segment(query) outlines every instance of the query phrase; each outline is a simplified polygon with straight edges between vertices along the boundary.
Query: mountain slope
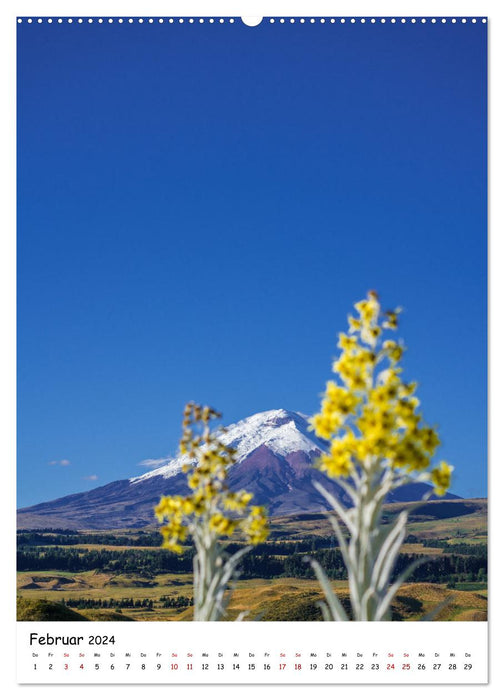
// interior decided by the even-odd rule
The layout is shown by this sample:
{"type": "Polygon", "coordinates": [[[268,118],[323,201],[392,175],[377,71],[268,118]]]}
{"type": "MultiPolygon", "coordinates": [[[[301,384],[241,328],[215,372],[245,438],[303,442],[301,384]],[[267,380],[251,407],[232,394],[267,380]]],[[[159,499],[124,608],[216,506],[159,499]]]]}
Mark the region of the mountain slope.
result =
{"type": "MultiPolygon", "coordinates": [[[[314,462],[327,447],[326,443],[318,438],[310,431],[307,416],[281,409],[256,414],[228,427],[222,441],[236,449],[236,464],[229,470],[228,483],[232,490],[245,489],[254,493],[254,503],[267,505],[270,515],[327,511],[326,501],[312,485],[316,479],[329,491],[341,499],[343,496],[336,484],[313,467],[314,462]]],[[[81,529],[97,529],[140,528],[155,524],[153,509],[162,494],[188,493],[186,475],[181,471],[183,459],[179,456],[174,459],[149,460],[148,464],[156,468],[139,476],[110,483],[98,488],[18,510],[18,527],[29,529],[58,528],[81,529]]],[[[392,501],[419,501],[428,489],[426,485],[415,484],[407,487],[403,491],[392,494],[392,501]]],[[[446,498],[457,498],[450,493],[446,498]]]]}

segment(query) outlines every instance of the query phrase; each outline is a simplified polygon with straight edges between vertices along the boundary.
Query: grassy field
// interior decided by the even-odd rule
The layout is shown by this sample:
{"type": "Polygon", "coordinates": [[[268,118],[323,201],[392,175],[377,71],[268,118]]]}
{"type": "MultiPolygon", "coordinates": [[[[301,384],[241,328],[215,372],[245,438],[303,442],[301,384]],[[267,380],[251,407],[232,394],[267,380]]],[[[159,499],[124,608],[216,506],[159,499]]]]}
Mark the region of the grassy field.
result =
{"type": "MultiPolygon", "coordinates": [[[[44,588],[19,590],[24,599],[33,602],[44,600],[54,603],[77,595],[92,599],[115,598],[152,599],[153,609],[131,608],[112,610],[75,610],[88,619],[111,619],[110,615],[117,611],[131,620],[191,620],[192,608],[178,609],[161,607],[159,599],[163,596],[192,596],[192,577],[188,575],[175,577],[158,576],[145,587],[140,586],[140,582],[126,576],[108,578],[101,574],[86,572],[75,577],[73,582],[61,582],[62,577],[67,581],[72,578],[60,572],[47,572],[44,588]]],[[[229,618],[234,619],[240,612],[249,611],[248,619],[274,620],[279,619],[316,619],[320,616],[317,601],[321,598],[318,584],[311,580],[280,578],[275,580],[257,579],[238,581],[232,594],[229,609],[229,618]]],[[[435,608],[441,601],[450,599],[449,603],[436,618],[443,620],[486,620],[487,599],[485,586],[475,584],[475,590],[455,590],[439,584],[412,583],[401,586],[393,612],[400,619],[418,619],[435,608]]],[[[333,582],[333,586],[343,600],[348,600],[348,589],[345,581],[333,582]]],[[[41,572],[33,573],[28,572],[19,575],[20,586],[38,577],[41,572]]]]}
{"type": "MultiPolygon", "coordinates": [[[[487,499],[465,499],[461,501],[448,501],[419,504],[418,509],[412,512],[409,518],[408,529],[409,534],[421,536],[427,539],[448,539],[452,543],[485,543],[487,538],[487,499]]],[[[323,513],[278,517],[273,519],[271,525],[271,538],[280,539],[284,538],[290,540],[310,536],[331,536],[333,532],[330,524],[323,513]]],[[[384,511],[392,515],[403,508],[404,504],[387,504],[384,511]]]]}
{"type": "MultiPolygon", "coordinates": [[[[106,608],[85,608],[74,606],[74,612],[88,619],[101,620],[190,620],[192,616],[190,602],[184,607],[167,607],[168,599],[182,597],[190,599],[192,595],[192,574],[167,574],[154,575],[96,570],[75,572],[44,570],[18,572],[18,595],[22,597],[20,619],[39,619],[42,614],[65,615],[54,606],[50,612],[40,613],[43,600],[52,606],[70,599],[119,601],[133,598],[134,607],[116,605],[106,608]]],[[[425,555],[433,559],[442,556],[445,545],[485,545],[487,536],[487,520],[486,499],[475,499],[466,501],[425,504],[412,516],[408,529],[411,540],[403,545],[402,553],[412,555],[425,555]]],[[[320,619],[320,609],[316,603],[322,598],[316,580],[283,577],[242,579],[237,582],[230,601],[229,613],[232,620],[241,612],[249,611],[247,619],[277,620],[320,619]]],[[[451,599],[435,619],[450,620],[486,620],[487,602],[486,584],[478,581],[462,581],[449,586],[443,583],[407,583],[402,586],[393,609],[393,619],[419,620],[444,600],[451,599]]],[[[272,519],[270,542],[305,542],[311,538],[332,536],[332,530],[323,513],[272,519]]],[[[106,550],[157,550],[157,547],[141,547],[94,543],[63,545],[79,551],[106,550]]],[[[333,585],[345,604],[349,603],[346,581],[334,580],[333,585]]],[[[392,504],[386,508],[391,515],[400,508],[401,504],[392,504]]],[[[109,534],[135,536],[131,531],[115,532],[109,534]]]]}

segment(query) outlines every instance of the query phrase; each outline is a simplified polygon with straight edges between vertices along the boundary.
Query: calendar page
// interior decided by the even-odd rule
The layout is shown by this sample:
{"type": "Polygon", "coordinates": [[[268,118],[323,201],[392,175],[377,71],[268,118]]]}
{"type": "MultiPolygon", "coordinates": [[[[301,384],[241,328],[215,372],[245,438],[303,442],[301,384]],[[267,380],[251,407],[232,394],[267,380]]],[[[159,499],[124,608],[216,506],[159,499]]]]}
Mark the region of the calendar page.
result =
{"type": "Polygon", "coordinates": [[[19,13],[15,21],[17,52],[18,461],[17,466],[17,678],[23,684],[484,684],[488,681],[487,640],[487,16],[459,15],[323,14],[144,14],[119,5],[108,15],[95,9],[63,16],[38,6],[38,14],[19,13]]]}

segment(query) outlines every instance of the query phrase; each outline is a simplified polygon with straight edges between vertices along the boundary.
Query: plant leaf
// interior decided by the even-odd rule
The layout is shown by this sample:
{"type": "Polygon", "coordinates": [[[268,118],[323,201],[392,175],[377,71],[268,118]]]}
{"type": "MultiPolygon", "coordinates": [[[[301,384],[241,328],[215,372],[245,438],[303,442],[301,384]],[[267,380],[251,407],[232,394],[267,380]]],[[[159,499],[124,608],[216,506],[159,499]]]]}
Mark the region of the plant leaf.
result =
{"type": "Polygon", "coordinates": [[[314,487],[323,495],[352,534],[355,534],[355,527],[344,510],[340,504],[333,495],[328,492],[323,485],[318,482],[314,481],[312,482],[314,487]]]}
{"type": "Polygon", "coordinates": [[[420,621],[432,621],[439,613],[443,609],[448,605],[456,598],[453,594],[442,601],[432,610],[420,618],[420,621]]]}
{"type": "Polygon", "coordinates": [[[330,582],[322,566],[314,559],[306,556],[303,561],[308,561],[314,570],[318,580],[323,590],[326,600],[326,604],[329,610],[331,616],[330,619],[336,621],[348,621],[348,617],[337,596],[332,589],[330,582]]]}
{"type": "Polygon", "coordinates": [[[431,557],[423,557],[411,563],[390,587],[386,594],[381,601],[376,612],[376,620],[381,620],[386,613],[395,595],[402,584],[418,566],[432,559],[431,557]]]}

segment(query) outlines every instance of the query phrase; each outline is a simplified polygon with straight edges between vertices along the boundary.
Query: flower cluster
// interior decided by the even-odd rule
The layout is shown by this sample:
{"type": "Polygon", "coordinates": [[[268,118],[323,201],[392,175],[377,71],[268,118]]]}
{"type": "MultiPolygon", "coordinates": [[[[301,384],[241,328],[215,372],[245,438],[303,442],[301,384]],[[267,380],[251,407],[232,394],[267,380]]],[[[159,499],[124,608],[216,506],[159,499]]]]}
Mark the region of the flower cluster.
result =
{"type": "Polygon", "coordinates": [[[249,505],[254,495],[243,490],[232,492],[226,484],[227,470],[235,462],[235,450],[222,442],[223,428],[217,433],[210,432],[210,421],[221,417],[215,410],[189,402],[185,407],[180,451],[187,459],[183,467],[191,493],[187,496],[163,496],[154,512],[161,523],[166,522],[161,528],[163,546],[178,554],[183,551],[183,544],[189,535],[204,538],[206,533],[211,539],[231,535],[237,530],[241,530],[249,544],[258,544],[266,539],[268,532],[266,513],[263,507],[249,505]]]}
{"type": "Polygon", "coordinates": [[[340,379],[340,384],[329,380],[322,400],[321,411],[312,418],[312,426],[318,436],[331,441],[329,453],[322,457],[318,467],[332,478],[349,478],[358,469],[368,469],[378,461],[399,474],[432,481],[437,495],[444,495],[450,486],[452,467],[444,462],[427,473],[432,457],[440,442],[436,431],[424,423],[419,408],[419,402],[415,395],[416,383],[404,383],[401,378],[402,370],[399,365],[405,348],[398,342],[384,337],[390,332],[397,329],[400,308],[382,313],[376,292],[370,292],[366,298],[354,305],[358,315],[349,317],[349,330],[347,334],[340,333],[338,346],[342,351],[333,364],[333,371],[340,379]]]}

